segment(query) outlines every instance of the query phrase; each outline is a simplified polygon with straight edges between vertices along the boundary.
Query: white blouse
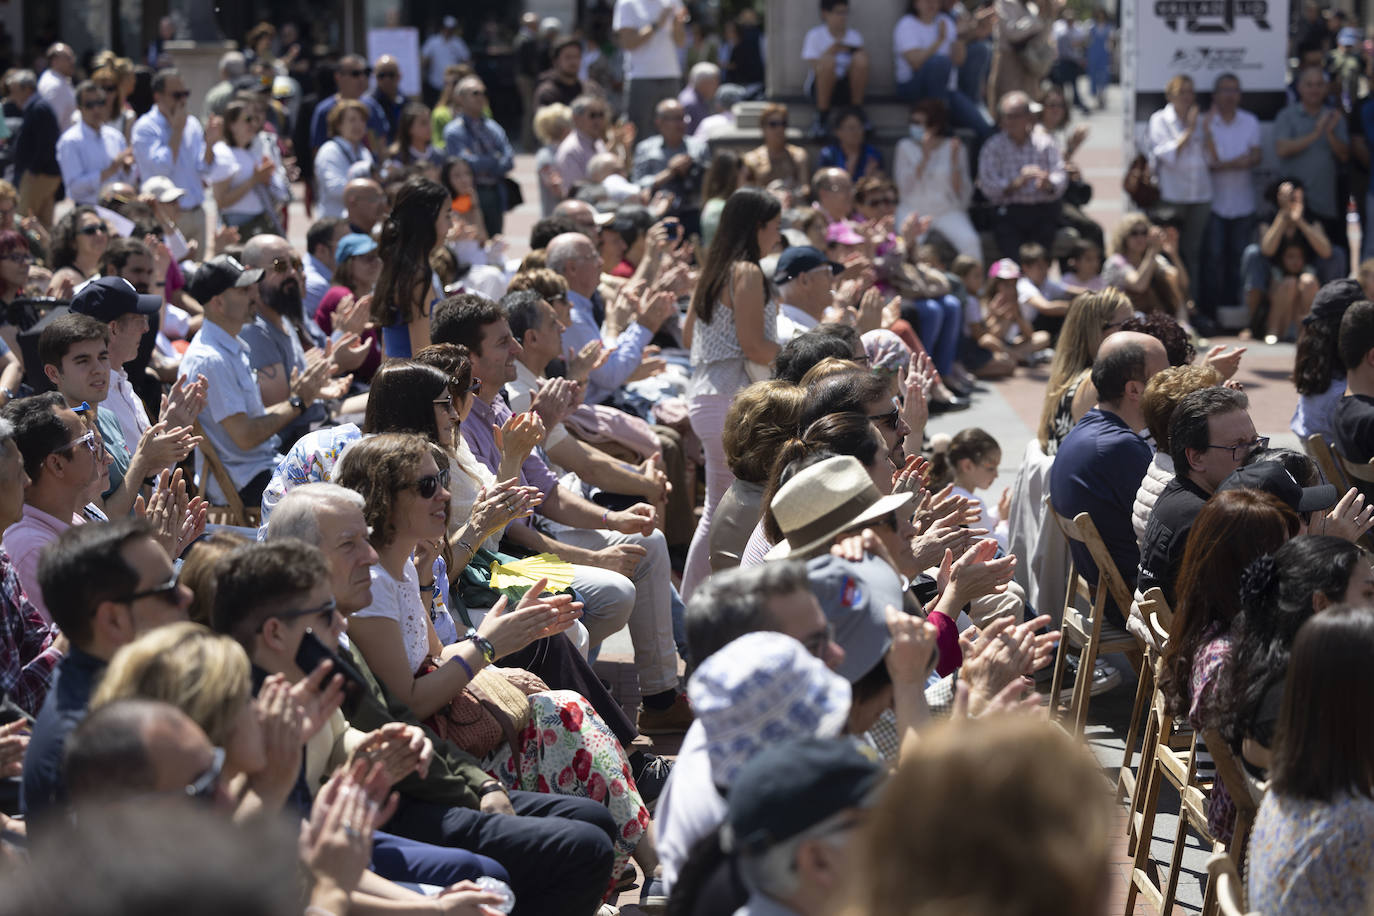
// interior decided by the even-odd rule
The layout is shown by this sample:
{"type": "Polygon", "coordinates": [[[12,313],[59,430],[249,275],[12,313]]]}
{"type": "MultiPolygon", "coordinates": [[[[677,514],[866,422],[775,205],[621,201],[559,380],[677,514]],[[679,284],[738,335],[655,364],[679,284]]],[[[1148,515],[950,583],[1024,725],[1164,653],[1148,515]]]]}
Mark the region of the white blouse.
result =
{"type": "Polygon", "coordinates": [[[372,584],[372,604],[355,614],[359,617],[382,617],[396,620],[401,628],[407,659],[412,671],[416,673],[429,654],[427,612],[421,595],[418,574],[412,561],[407,560],[402,580],[395,579],[379,564],[373,564],[370,569],[372,584]]]}
{"type": "Polygon", "coordinates": [[[914,212],[934,218],[953,212],[966,212],[972,199],[973,185],[969,170],[966,148],[961,143],[958,156],[951,154],[951,138],[945,138],[936,148],[923,173],[918,178],[917,171],[925,157],[923,146],[908,136],[897,143],[894,156],[893,173],[899,194],[895,225],[900,227],[908,215],[914,212]],[[953,188],[955,174],[959,179],[960,185],[957,194],[953,188]]]}

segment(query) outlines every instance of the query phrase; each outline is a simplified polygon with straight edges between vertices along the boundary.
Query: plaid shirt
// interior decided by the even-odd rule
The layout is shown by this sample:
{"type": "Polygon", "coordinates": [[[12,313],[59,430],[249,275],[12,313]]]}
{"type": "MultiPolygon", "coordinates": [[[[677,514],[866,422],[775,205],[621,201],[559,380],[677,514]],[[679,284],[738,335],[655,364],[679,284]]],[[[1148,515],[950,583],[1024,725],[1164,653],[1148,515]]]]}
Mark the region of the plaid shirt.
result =
{"type": "Polygon", "coordinates": [[[1049,133],[1038,127],[1033,129],[1026,143],[1018,146],[1003,132],[998,132],[984,144],[979,156],[977,184],[993,205],[1048,203],[1062,198],[1068,181],[1058,147],[1049,133]],[[1037,166],[1048,172],[1052,188],[1048,191],[1041,190],[1036,182],[1029,182],[1014,190],[1008,188],[1027,164],[1037,166]]]}
{"type": "Polygon", "coordinates": [[[15,568],[5,550],[0,548],[0,624],[0,694],[8,695],[15,703],[31,715],[37,715],[52,681],[54,669],[62,656],[52,645],[58,632],[56,628],[46,624],[23,590],[15,568]]]}

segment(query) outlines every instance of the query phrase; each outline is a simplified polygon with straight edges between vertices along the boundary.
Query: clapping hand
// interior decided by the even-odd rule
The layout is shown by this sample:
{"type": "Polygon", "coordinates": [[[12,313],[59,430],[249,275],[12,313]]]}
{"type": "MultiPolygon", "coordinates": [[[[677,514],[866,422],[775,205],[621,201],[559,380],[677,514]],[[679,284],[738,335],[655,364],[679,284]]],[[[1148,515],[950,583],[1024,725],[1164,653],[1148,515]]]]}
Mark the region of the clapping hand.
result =
{"type": "Polygon", "coordinates": [[[0,778],[17,778],[22,775],[23,761],[30,739],[28,722],[21,718],[0,727],[0,778]]]}

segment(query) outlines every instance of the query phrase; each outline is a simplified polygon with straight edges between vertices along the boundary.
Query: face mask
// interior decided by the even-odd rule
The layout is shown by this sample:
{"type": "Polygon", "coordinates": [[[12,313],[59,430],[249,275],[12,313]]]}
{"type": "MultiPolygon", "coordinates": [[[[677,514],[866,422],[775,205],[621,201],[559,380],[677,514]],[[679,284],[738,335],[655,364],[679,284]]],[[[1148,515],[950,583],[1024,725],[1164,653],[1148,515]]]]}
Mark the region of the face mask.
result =
{"type": "Polygon", "coordinates": [[[923,141],[925,126],[920,124],[912,124],[909,128],[910,135],[913,140],[917,142],[923,141]]]}

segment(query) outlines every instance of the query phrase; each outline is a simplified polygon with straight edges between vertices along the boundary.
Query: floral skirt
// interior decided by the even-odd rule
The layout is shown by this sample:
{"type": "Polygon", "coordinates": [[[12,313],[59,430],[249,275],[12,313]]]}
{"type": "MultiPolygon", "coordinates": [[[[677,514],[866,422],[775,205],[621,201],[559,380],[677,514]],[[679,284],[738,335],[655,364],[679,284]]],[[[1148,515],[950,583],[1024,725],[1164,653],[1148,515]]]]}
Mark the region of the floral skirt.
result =
{"type": "Polygon", "coordinates": [[[521,736],[519,759],[505,743],[481,761],[483,768],[508,789],[584,797],[606,804],[616,824],[615,861],[610,883],[613,887],[650,823],[650,815],[637,789],[626,754],[618,740],[584,697],[573,691],[557,690],[530,694],[531,719],[521,736]]]}

